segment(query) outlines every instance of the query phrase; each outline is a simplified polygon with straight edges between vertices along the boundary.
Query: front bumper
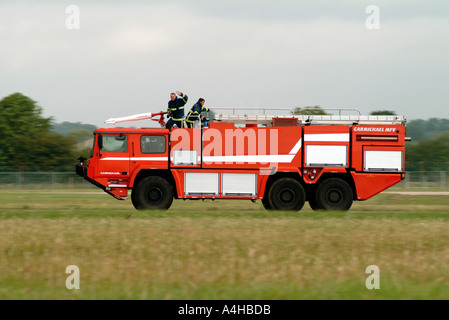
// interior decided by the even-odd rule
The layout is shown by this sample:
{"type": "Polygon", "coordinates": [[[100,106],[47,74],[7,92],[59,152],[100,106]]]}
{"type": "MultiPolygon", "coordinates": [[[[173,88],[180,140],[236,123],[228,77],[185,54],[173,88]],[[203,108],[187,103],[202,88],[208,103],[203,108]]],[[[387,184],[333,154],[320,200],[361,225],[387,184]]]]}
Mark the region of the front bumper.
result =
{"type": "Polygon", "coordinates": [[[76,165],[75,172],[76,170],[76,174],[80,176],[92,184],[101,189],[110,195],[119,200],[125,200],[127,196],[128,191],[127,187],[125,188],[121,188],[107,187],[91,178],[87,175],[87,167],[84,165],[76,165]]]}

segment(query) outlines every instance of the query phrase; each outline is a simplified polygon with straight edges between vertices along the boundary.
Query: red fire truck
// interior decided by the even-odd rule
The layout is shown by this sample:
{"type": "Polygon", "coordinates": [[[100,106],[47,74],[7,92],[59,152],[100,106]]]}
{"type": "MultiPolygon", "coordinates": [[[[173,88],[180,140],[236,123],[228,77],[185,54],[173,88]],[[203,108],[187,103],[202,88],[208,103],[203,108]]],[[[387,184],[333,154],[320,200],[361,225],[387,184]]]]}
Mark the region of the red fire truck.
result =
{"type": "Polygon", "coordinates": [[[130,189],[132,202],[136,209],[169,209],[174,199],[245,199],[253,201],[260,199],[267,210],[301,210],[307,200],[313,210],[349,210],[354,200],[366,200],[404,179],[405,117],[399,116],[323,115],[269,116],[264,115],[216,115],[208,127],[187,129],[183,128],[168,129],[162,128],[102,128],[94,131],[94,145],[91,158],[87,160],[83,159],[76,166],[77,174],[119,200],[125,200],[130,189]]]}

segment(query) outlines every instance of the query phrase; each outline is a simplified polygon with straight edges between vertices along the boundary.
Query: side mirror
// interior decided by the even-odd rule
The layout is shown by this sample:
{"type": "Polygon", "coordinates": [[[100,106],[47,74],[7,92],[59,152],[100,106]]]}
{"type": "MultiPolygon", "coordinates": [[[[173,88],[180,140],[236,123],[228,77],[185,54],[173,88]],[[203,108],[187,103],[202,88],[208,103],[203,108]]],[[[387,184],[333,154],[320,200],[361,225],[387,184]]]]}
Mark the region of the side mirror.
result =
{"type": "Polygon", "coordinates": [[[120,141],[124,141],[126,140],[126,136],[121,133],[120,135],[116,136],[115,137],[116,140],[120,141]]]}
{"type": "Polygon", "coordinates": [[[98,136],[98,146],[100,150],[103,148],[103,137],[100,133],[98,136]]]}

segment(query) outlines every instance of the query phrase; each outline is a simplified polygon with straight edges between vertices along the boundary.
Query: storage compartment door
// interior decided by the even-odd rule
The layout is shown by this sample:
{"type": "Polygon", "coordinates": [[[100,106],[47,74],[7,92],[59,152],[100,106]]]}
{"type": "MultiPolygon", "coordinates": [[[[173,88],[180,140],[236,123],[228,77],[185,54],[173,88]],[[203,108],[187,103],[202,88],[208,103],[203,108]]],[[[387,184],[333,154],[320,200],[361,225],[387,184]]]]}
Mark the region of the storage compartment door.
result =
{"type": "Polygon", "coordinates": [[[222,190],[223,196],[237,196],[248,197],[257,195],[257,174],[235,173],[222,173],[222,190]]]}
{"type": "Polygon", "coordinates": [[[390,171],[400,172],[402,171],[403,155],[402,151],[384,151],[366,150],[364,156],[365,161],[364,162],[364,171],[390,171]]]}
{"type": "Polygon", "coordinates": [[[195,172],[185,172],[185,195],[191,195],[212,196],[219,195],[219,173],[195,172]]]}
{"type": "Polygon", "coordinates": [[[198,164],[198,151],[196,150],[174,150],[173,153],[173,166],[197,166],[198,164]]]}
{"type": "Polygon", "coordinates": [[[306,145],[306,166],[317,167],[324,167],[328,166],[335,167],[347,167],[347,145],[306,145]]]}

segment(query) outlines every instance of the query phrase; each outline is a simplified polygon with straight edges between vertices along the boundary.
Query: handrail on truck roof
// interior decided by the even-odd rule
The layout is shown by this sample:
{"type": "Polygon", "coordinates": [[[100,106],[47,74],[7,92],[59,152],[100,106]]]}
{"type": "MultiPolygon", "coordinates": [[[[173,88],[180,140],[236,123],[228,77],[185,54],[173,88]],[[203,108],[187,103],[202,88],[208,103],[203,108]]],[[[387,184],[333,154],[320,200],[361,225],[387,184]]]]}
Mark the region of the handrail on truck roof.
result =
{"type": "MultiPolygon", "coordinates": [[[[240,110],[263,111],[263,115],[265,115],[267,110],[288,111],[293,115],[294,115],[294,109],[290,108],[264,108],[244,107],[214,107],[213,110],[231,110],[234,112],[231,114],[235,115],[235,110],[240,110]]],[[[342,115],[342,111],[354,111],[360,115],[361,115],[361,113],[359,109],[353,108],[320,108],[320,110],[324,110],[337,111],[339,115],[342,115]]],[[[299,115],[302,115],[301,111],[315,110],[311,108],[299,108],[300,112],[299,115]]]]}

